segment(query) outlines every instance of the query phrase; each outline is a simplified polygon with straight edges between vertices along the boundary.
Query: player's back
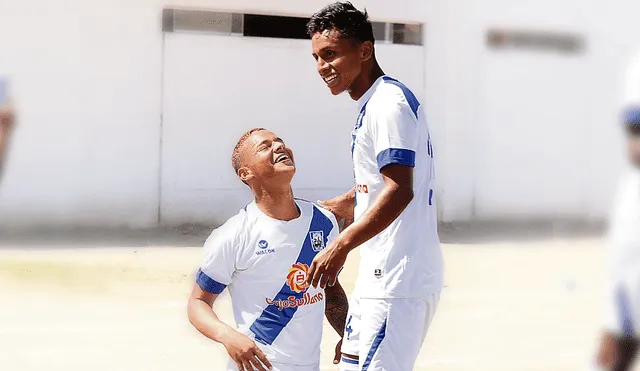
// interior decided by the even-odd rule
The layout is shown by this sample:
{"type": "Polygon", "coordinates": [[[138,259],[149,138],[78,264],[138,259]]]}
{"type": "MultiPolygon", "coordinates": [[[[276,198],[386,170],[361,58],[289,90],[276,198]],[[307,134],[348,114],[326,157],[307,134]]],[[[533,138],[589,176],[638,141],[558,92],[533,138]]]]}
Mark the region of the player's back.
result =
{"type": "MultiPolygon", "coordinates": [[[[213,233],[207,243],[223,234],[232,238],[233,242],[222,260],[227,262],[211,267],[206,274],[213,276],[217,273],[228,277],[231,298],[235,320],[239,331],[254,340],[277,369],[279,364],[302,370],[317,370],[319,366],[320,345],[325,304],[323,290],[305,286],[306,273],[313,259],[337,233],[335,218],[327,212],[306,201],[296,200],[302,215],[296,219],[289,221],[275,220],[262,213],[253,202],[213,233]]],[[[230,361],[228,370],[235,370],[235,364],[230,361]]]]}
{"type": "Polygon", "coordinates": [[[353,158],[357,184],[355,217],[360,217],[385,186],[381,173],[383,167],[390,164],[401,164],[413,167],[413,199],[399,217],[381,233],[363,245],[361,249],[362,260],[359,276],[361,295],[372,297],[415,297],[424,296],[440,291],[443,284],[443,262],[437,230],[437,214],[434,195],[435,175],[431,140],[424,109],[412,92],[400,82],[387,76],[383,76],[375,82],[371,89],[359,100],[361,110],[353,137],[353,158]]]}

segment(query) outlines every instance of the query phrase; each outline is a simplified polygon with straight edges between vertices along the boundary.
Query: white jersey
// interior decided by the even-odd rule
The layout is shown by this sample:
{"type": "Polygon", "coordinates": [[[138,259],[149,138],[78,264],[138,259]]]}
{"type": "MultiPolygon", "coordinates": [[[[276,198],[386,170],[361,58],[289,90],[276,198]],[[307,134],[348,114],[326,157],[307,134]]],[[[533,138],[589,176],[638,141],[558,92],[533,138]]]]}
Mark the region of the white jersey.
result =
{"type": "Polygon", "coordinates": [[[352,150],[356,187],[355,219],[359,219],[385,186],[380,169],[390,164],[400,164],[414,167],[414,198],[400,216],[386,229],[360,247],[361,255],[357,290],[360,297],[381,298],[401,298],[424,297],[443,289],[443,260],[437,229],[437,215],[434,194],[434,175],[433,153],[424,110],[412,92],[401,83],[387,76],[381,76],[358,101],[360,112],[352,136],[352,150]]]}
{"type": "MultiPolygon", "coordinates": [[[[266,354],[272,363],[298,366],[302,369],[318,369],[320,360],[320,347],[325,306],[324,291],[306,285],[306,274],[314,258],[338,233],[337,222],[332,214],[306,201],[295,200],[301,212],[300,217],[287,222],[270,218],[260,210],[254,201],[212,233],[205,243],[205,258],[197,276],[197,282],[205,291],[218,294],[228,286],[231,298],[235,320],[239,331],[253,339],[266,354]]],[[[231,361],[228,369],[236,369],[231,361]]]]}

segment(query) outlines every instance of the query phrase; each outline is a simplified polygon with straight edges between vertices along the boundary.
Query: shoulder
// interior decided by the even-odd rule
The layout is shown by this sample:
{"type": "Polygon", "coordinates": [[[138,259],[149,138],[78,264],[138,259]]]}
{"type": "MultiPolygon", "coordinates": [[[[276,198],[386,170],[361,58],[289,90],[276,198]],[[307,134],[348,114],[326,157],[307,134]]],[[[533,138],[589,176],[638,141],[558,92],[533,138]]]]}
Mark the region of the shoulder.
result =
{"type": "Polygon", "coordinates": [[[206,240],[204,245],[205,249],[210,248],[216,248],[222,245],[237,245],[244,237],[248,230],[249,218],[249,213],[245,207],[221,225],[213,230],[206,240]]]}
{"type": "Polygon", "coordinates": [[[376,88],[376,90],[367,104],[367,112],[383,115],[388,114],[394,114],[402,110],[410,111],[416,116],[420,105],[420,103],[414,93],[408,87],[398,80],[385,76],[376,88]]]}
{"type": "Polygon", "coordinates": [[[330,221],[334,228],[337,228],[338,226],[337,220],[333,213],[325,209],[321,206],[317,204],[307,200],[295,198],[301,207],[306,206],[313,210],[313,214],[319,216],[323,219],[327,219],[330,221]]]}

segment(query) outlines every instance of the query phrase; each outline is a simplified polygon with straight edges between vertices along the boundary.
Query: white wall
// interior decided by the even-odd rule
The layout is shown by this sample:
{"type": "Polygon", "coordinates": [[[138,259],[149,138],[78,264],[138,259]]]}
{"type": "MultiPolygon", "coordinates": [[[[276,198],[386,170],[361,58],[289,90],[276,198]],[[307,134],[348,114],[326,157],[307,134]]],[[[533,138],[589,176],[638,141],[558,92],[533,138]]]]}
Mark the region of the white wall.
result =
{"type": "Polygon", "coordinates": [[[161,13],[160,5],[147,1],[134,2],[122,0],[108,1],[40,0],[24,1],[0,0],[0,73],[11,75],[19,112],[19,123],[0,193],[0,225],[68,224],[149,226],[155,224],[158,195],[157,181],[159,148],[161,13]]]}
{"type": "MultiPolygon", "coordinates": [[[[203,158],[201,153],[190,151],[180,136],[213,121],[196,120],[181,127],[166,127],[165,137],[161,137],[163,36],[161,30],[161,11],[167,5],[195,8],[308,16],[326,4],[325,0],[268,2],[262,1],[162,1],[34,0],[26,2],[0,0],[0,74],[11,75],[19,111],[19,122],[0,192],[0,223],[2,227],[40,225],[92,225],[145,227],[157,225],[159,211],[166,213],[166,223],[220,220],[220,213],[209,211],[209,207],[222,204],[223,214],[230,214],[242,197],[228,172],[229,147],[244,127],[238,126],[221,131],[224,146],[217,149],[221,157],[203,158]],[[206,183],[223,173],[220,184],[206,183]],[[169,152],[162,155],[161,140],[165,140],[169,152]]],[[[293,119],[315,127],[313,141],[302,140],[311,131],[298,126],[283,133],[298,147],[300,171],[295,181],[303,197],[311,197],[332,194],[351,180],[345,161],[352,122],[352,102],[346,97],[332,98],[314,75],[313,60],[299,66],[292,61],[307,62],[310,45],[302,41],[270,40],[267,45],[282,46],[295,56],[285,70],[300,74],[300,81],[311,83],[307,97],[322,100],[325,111],[313,121],[298,100],[293,109],[274,108],[261,124],[282,129],[293,119]],[[341,160],[335,171],[327,171],[339,179],[324,179],[307,164],[316,160],[308,149],[323,149],[331,133],[329,127],[344,130],[335,134],[337,145],[345,149],[331,151],[332,160],[341,160]],[[273,111],[284,112],[285,120],[274,120],[273,111]],[[323,120],[331,123],[323,128],[323,120]]],[[[424,12],[409,0],[391,3],[382,0],[353,2],[358,6],[366,6],[371,13],[385,15],[374,20],[420,22],[424,12]]],[[[409,54],[392,45],[380,47],[381,57],[387,65],[406,56],[416,62],[415,73],[406,68],[396,75],[404,79],[420,93],[423,89],[422,48],[405,47],[409,54]]],[[[210,97],[224,98],[225,92],[211,87],[210,95],[194,86],[191,98],[205,105],[210,97]]],[[[239,56],[265,40],[227,38],[222,43],[236,42],[247,47],[236,49],[239,56]]],[[[225,67],[226,89],[241,67],[251,67],[248,62],[225,67]]],[[[282,95],[266,94],[265,107],[282,107],[282,95]]],[[[269,76],[257,76],[256,86],[273,86],[269,76]]],[[[225,110],[216,122],[226,122],[236,114],[225,110]]],[[[256,121],[260,116],[255,112],[249,121],[256,121]]],[[[196,148],[203,148],[203,142],[196,142],[196,148]]],[[[288,76],[290,84],[298,79],[288,76]]],[[[241,122],[252,127],[253,122],[241,122]]]]}
{"type": "Polygon", "coordinates": [[[621,71],[636,33],[631,14],[637,14],[638,4],[626,0],[603,4],[574,0],[514,1],[502,0],[466,0],[451,2],[433,2],[428,5],[427,58],[427,93],[432,122],[437,122],[436,149],[440,179],[440,209],[443,220],[567,217],[603,217],[607,212],[615,182],[622,165],[618,112],[621,71]],[[574,32],[582,34],[587,42],[587,53],[581,56],[559,56],[554,54],[524,51],[489,51],[485,42],[487,28],[508,28],[574,32]]]}
{"type": "MultiPolygon", "coordinates": [[[[188,33],[172,33],[165,36],[164,98],[163,103],[164,131],[163,142],[162,221],[168,224],[187,222],[217,224],[234,214],[251,199],[246,186],[238,180],[230,165],[230,156],[236,141],[242,133],[254,127],[264,127],[274,131],[293,149],[298,169],[293,184],[297,196],[312,200],[329,198],[347,191],[354,184],[349,146],[350,136],[357,114],[357,104],[345,94],[339,97],[332,96],[318,75],[308,41],[219,36],[188,33]]],[[[398,78],[414,86],[421,96],[423,91],[424,55],[423,48],[414,46],[380,45],[377,52],[385,67],[398,72],[398,78]]]]}
{"type": "MultiPolygon", "coordinates": [[[[607,209],[613,184],[622,164],[617,118],[621,70],[632,47],[638,47],[635,25],[640,3],[624,0],[603,2],[571,0],[497,0],[417,1],[354,0],[355,6],[366,6],[374,20],[413,22],[428,21],[425,30],[427,52],[424,73],[403,77],[403,47],[388,45],[380,47],[381,58],[387,72],[402,78],[417,91],[423,79],[427,81],[424,93],[436,151],[439,180],[438,202],[442,220],[561,215],[602,217],[607,209]],[[499,53],[486,50],[485,33],[488,26],[576,31],[586,35],[588,54],[578,59],[565,59],[524,52],[499,53]],[[526,102],[542,102],[545,107],[519,119],[518,111],[530,107],[526,102]],[[557,80],[548,76],[559,73],[557,80]]],[[[0,225],[65,224],[155,226],[162,197],[169,197],[162,207],[177,223],[193,205],[186,203],[182,186],[170,188],[161,179],[162,46],[161,11],[167,5],[204,9],[309,16],[327,1],[199,0],[131,1],[65,0],[0,1],[0,73],[12,76],[21,118],[0,192],[0,225]]],[[[318,196],[317,174],[302,165],[296,183],[305,197],[318,196]]],[[[324,97],[346,122],[351,102],[345,97],[324,97]]],[[[304,59],[304,45],[286,41],[281,44],[304,59]]],[[[301,139],[302,130],[286,130],[297,147],[310,145],[301,139]]],[[[313,67],[306,71],[301,65],[297,72],[312,85],[313,67]]],[[[309,97],[324,94],[318,85],[309,86],[309,97]]],[[[291,110],[286,117],[301,119],[303,111],[291,110]]],[[[328,194],[344,183],[340,179],[326,190],[328,194]]],[[[306,151],[299,151],[303,163],[312,159],[306,151]]],[[[236,137],[240,127],[224,134],[236,137]]],[[[341,167],[337,174],[346,177],[348,171],[341,167]]],[[[228,166],[228,155],[224,156],[220,166],[228,166]]],[[[197,163],[200,169],[210,164],[203,160],[197,163]]],[[[206,182],[198,197],[210,189],[206,182]]],[[[199,210],[195,217],[211,217],[199,210]]],[[[415,60],[421,52],[408,51],[415,60]]],[[[344,123],[344,131],[350,130],[351,122],[344,123]]],[[[318,135],[328,135],[324,127],[318,135]]]]}

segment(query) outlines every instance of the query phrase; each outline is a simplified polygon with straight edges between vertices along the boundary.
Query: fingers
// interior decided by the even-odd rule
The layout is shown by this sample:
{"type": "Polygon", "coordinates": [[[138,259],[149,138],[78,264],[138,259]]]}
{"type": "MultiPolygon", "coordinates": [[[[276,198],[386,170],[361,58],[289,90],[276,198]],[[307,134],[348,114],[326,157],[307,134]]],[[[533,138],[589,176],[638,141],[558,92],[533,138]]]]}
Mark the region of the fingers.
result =
{"type": "Polygon", "coordinates": [[[321,267],[317,267],[316,271],[313,273],[312,280],[310,284],[312,287],[317,288],[324,273],[322,268],[321,267]]]}
{"type": "Polygon", "coordinates": [[[273,366],[272,365],[269,361],[264,353],[258,348],[256,352],[256,357],[270,370],[272,370],[273,366]]]}
{"type": "Polygon", "coordinates": [[[329,282],[328,281],[328,286],[331,287],[332,287],[336,284],[338,277],[339,271],[338,274],[333,275],[329,282]]]}
{"type": "Polygon", "coordinates": [[[323,208],[333,213],[335,212],[331,208],[326,201],[316,200],[317,204],[323,208]]]}
{"type": "Polygon", "coordinates": [[[245,360],[243,363],[243,366],[246,371],[255,371],[249,360],[245,360]]]}
{"type": "Polygon", "coordinates": [[[324,272],[323,272],[322,276],[319,282],[319,285],[321,289],[325,289],[330,280],[333,275],[326,271],[324,272]]]}
{"type": "Polygon", "coordinates": [[[314,260],[311,265],[307,274],[306,281],[307,285],[312,285],[313,279],[317,269],[318,265],[316,261],[314,260]]]}
{"type": "Polygon", "coordinates": [[[340,340],[340,342],[336,345],[334,357],[333,364],[339,364],[340,362],[342,353],[341,352],[341,346],[342,340],[340,340]]]}
{"type": "Polygon", "coordinates": [[[259,359],[255,357],[252,357],[249,361],[253,367],[252,370],[263,371],[267,371],[267,370],[263,365],[259,359]]]}

